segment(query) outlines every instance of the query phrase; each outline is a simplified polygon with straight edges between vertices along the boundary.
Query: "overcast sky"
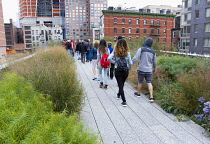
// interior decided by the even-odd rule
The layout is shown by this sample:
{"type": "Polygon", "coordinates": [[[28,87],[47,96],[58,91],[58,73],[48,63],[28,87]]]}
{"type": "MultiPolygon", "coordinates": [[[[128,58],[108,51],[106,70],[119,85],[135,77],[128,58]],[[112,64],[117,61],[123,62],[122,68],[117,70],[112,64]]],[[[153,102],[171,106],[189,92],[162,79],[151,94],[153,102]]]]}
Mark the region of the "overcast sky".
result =
{"type": "MultiPolygon", "coordinates": [[[[128,8],[131,7],[136,7],[138,9],[148,5],[170,5],[174,7],[177,7],[177,5],[181,5],[182,1],[183,0],[108,0],[108,6],[120,6],[128,8]]],[[[9,22],[9,19],[12,18],[15,23],[18,11],[18,4],[19,0],[2,0],[3,10],[4,18],[4,22],[9,22]]]]}

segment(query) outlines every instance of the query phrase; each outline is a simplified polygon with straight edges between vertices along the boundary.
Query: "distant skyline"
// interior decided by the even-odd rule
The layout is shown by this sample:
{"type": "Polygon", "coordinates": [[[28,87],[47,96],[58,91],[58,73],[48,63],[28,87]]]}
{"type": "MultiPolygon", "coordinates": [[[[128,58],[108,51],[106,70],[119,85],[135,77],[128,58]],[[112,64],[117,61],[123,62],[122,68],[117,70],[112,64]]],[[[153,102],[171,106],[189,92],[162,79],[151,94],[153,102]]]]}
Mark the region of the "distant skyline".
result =
{"type": "MultiPolygon", "coordinates": [[[[182,4],[182,0],[128,0],[108,0],[108,6],[115,6],[113,7],[120,6],[128,8],[131,7],[136,7],[138,9],[148,5],[169,5],[175,7],[182,4]]],[[[18,9],[19,1],[17,0],[2,0],[3,9],[4,21],[6,23],[8,23],[10,18],[13,19],[13,22],[16,22],[17,18],[18,9]]]]}
{"type": "Polygon", "coordinates": [[[138,9],[144,7],[148,5],[169,5],[173,7],[177,7],[177,6],[182,4],[182,0],[128,0],[130,1],[126,0],[108,0],[108,5],[111,6],[115,6],[113,7],[120,6],[128,8],[131,7],[136,7],[138,9]]]}

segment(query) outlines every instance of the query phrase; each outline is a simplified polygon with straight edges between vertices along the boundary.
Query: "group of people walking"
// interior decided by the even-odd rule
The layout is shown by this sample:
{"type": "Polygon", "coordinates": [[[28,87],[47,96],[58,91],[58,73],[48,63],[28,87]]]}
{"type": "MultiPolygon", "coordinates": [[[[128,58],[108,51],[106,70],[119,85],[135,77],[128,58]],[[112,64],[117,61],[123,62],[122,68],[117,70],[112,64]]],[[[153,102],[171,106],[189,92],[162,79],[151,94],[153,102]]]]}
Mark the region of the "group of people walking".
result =
{"type": "Polygon", "coordinates": [[[93,41],[93,46],[87,39],[83,42],[78,42],[75,49],[78,55],[78,58],[82,63],[89,62],[92,64],[93,80],[97,80],[100,81],[99,87],[106,90],[108,87],[108,75],[112,81],[114,75],[118,85],[117,99],[122,99],[122,106],[127,106],[124,90],[124,84],[129,74],[129,71],[136,62],[138,62],[138,91],[133,93],[137,97],[141,97],[140,92],[141,94],[142,84],[145,78],[147,84],[150,95],[149,101],[152,102],[154,101],[153,94],[152,78],[153,74],[156,70],[156,55],[154,49],[151,47],[153,43],[153,39],[151,38],[146,39],[143,45],[143,47],[139,48],[134,57],[131,59],[130,49],[126,41],[122,36],[119,36],[116,44],[113,49],[111,41],[107,43],[106,40],[103,39],[99,41],[97,40],[93,41]]]}

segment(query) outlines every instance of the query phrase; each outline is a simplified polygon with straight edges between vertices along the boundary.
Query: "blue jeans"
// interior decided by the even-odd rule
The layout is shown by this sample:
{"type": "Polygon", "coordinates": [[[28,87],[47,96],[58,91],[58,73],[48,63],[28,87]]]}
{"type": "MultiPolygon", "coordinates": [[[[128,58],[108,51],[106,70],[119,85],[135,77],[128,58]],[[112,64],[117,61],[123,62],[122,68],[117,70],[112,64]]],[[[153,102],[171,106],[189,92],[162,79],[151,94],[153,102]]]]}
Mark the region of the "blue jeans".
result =
{"type": "Polygon", "coordinates": [[[90,50],[87,50],[86,56],[86,60],[89,61],[90,61],[90,53],[91,55],[90,50]]]}
{"type": "Polygon", "coordinates": [[[108,68],[102,68],[99,62],[98,65],[98,71],[100,82],[101,83],[105,84],[103,85],[108,85],[108,79],[107,74],[108,68]],[[103,77],[102,75],[102,70],[104,75],[103,77]]]}

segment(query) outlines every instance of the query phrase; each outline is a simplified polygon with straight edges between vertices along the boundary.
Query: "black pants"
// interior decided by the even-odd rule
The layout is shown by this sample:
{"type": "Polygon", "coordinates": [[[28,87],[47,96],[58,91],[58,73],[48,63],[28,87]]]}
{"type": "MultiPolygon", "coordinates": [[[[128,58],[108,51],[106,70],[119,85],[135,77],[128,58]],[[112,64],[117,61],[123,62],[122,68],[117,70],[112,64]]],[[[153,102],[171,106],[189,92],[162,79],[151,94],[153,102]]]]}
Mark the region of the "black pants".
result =
{"type": "Polygon", "coordinates": [[[115,64],[111,63],[110,71],[110,75],[109,75],[112,80],[113,78],[114,72],[114,68],[115,64]]]}
{"type": "Polygon", "coordinates": [[[118,96],[121,96],[123,102],[127,102],[126,101],[123,88],[124,88],[124,84],[128,76],[129,72],[130,71],[116,71],[115,69],[115,77],[117,81],[119,89],[118,94],[118,96]]]}
{"type": "Polygon", "coordinates": [[[85,60],[86,54],[87,53],[83,52],[81,54],[81,62],[84,63],[85,63],[85,60]]]}

